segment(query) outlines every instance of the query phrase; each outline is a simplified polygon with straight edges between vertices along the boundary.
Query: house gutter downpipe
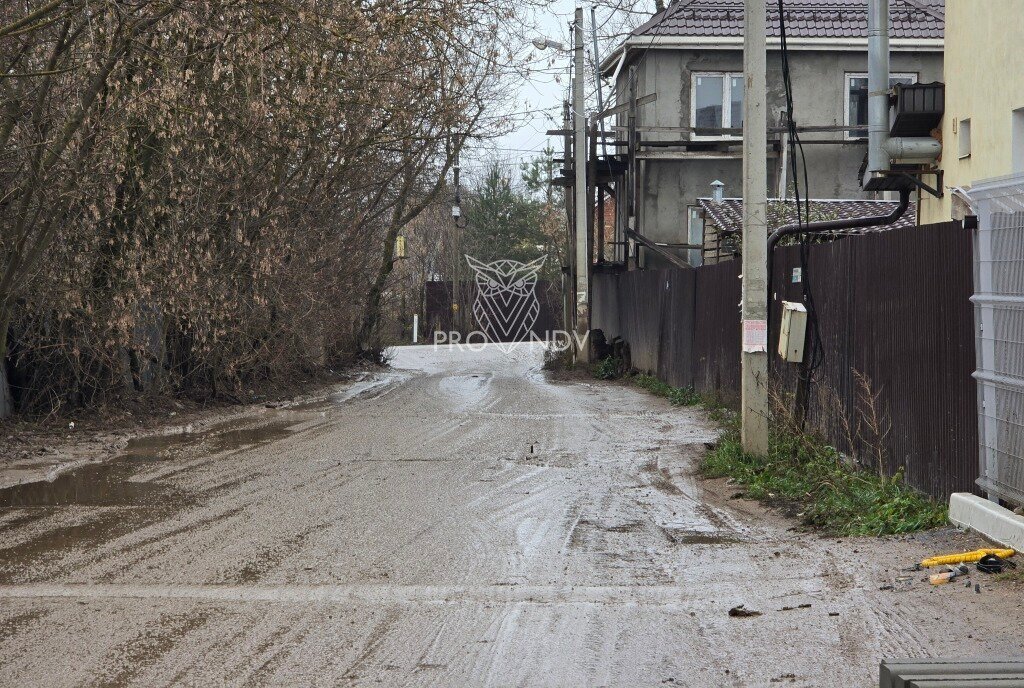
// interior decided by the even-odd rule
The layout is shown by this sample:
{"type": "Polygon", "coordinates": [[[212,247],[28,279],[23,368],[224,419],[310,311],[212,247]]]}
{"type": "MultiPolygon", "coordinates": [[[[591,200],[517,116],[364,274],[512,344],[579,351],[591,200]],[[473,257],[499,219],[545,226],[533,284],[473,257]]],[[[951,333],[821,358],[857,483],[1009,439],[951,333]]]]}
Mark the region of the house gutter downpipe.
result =
{"type": "Polygon", "coordinates": [[[898,206],[890,213],[885,215],[799,224],[791,224],[780,227],[773,231],[768,240],[769,264],[775,247],[783,237],[794,234],[809,233],[844,230],[890,225],[896,222],[902,217],[909,207],[911,191],[908,187],[900,190],[900,200],[898,206]]]}
{"type": "MultiPolygon", "coordinates": [[[[889,130],[889,0],[868,0],[868,88],[869,92],[868,113],[868,163],[863,181],[864,189],[870,190],[878,172],[890,171],[892,159],[934,160],[941,151],[941,143],[930,137],[908,137],[890,138],[889,130]]],[[[768,238],[768,264],[770,281],[773,253],[777,244],[785,235],[813,233],[889,225],[899,220],[909,208],[910,187],[899,188],[900,204],[887,215],[779,226],[768,238]]]]}
{"type": "Polygon", "coordinates": [[[869,0],[868,17],[868,163],[862,185],[867,187],[875,172],[890,170],[890,158],[884,147],[884,143],[889,134],[889,75],[890,71],[889,56],[889,0],[869,0]]]}
{"type": "Polygon", "coordinates": [[[874,179],[891,170],[891,160],[905,160],[919,162],[928,162],[936,160],[942,151],[941,143],[932,137],[890,137],[889,107],[890,73],[889,36],[890,0],[869,0],[868,7],[868,162],[862,184],[865,189],[872,190],[874,179]]]}

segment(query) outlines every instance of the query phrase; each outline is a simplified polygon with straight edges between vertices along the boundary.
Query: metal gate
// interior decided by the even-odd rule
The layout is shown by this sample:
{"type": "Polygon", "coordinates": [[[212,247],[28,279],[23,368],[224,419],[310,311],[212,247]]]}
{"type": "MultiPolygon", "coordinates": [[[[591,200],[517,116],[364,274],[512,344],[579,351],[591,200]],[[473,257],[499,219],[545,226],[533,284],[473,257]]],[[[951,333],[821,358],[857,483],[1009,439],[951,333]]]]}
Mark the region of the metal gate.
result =
{"type": "Polygon", "coordinates": [[[979,225],[975,239],[975,293],[971,300],[975,303],[977,368],[980,454],[980,477],[977,483],[993,498],[998,498],[1024,506],[1024,174],[984,181],[976,184],[969,191],[971,204],[978,217],[979,225]]]}

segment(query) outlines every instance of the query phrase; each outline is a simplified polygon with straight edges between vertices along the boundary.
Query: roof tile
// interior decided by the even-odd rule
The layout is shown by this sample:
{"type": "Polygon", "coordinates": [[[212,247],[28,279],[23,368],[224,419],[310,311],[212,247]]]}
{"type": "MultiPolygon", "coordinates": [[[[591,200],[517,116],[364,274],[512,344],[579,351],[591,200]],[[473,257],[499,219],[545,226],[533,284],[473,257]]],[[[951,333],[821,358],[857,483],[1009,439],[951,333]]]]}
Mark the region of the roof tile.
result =
{"type": "MultiPolygon", "coordinates": [[[[881,201],[857,199],[839,199],[837,200],[811,200],[811,221],[860,218],[891,213],[900,205],[897,201],[881,201]]],[[[713,226],[726,233],[742,231],[743,199],[728,198],[719,203],[707,198],[702,198],[697,201],[705,212],[705,224],[713,226]]],[[[772,231],[785,224],[795,223],[797,219],[795,202],[790,200],[769,199],[769,223],[768,230],[772,231]]],[[[916,206],[913,202],[905,214],[895,224],[863,229],[854,232],[847,230],[836,232],[840,234],[887,230],[912,227],[916,225],[916,206]]]]}
{"type": "MultiPolygon", "coordinates": [[[[741,37],[743,33],[743,0],[676,0],[669,7],[632,32],[634,36],[722,36],[741,37]]],[[[786,0],[785,11],[787,37],[800,38],[867,38],[867,0],[786,0]]],[[[891,0],[891,38],[928,39],[942,39],[944,34],[944,0],[891,0]]],[[[767,11],[768,37],[780,37],[780,17],[777,3],[769,1],[767,11]]]]}

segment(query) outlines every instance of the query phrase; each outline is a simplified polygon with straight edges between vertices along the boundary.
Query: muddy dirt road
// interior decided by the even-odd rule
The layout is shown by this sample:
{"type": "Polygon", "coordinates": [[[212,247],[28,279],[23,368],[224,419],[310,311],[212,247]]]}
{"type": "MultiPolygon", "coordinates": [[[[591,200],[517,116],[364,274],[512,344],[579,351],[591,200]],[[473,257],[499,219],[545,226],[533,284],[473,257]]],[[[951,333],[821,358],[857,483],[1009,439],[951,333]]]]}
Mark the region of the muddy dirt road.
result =
{"type": "Polygon", "coordinates": [[[394,373],[344,389],[327,402],[277,409],[207,433],[137,442],[119,459],[41,484],[0,491],[0,685],[130,685],[643,686],[872,685],[880,656],[1020,654],[1021,590],[983,581],[981,594],[961,585],[932,590],[915,579],[907,591],[878,589],[893,584],[898,568],[925,554],[977,543],[948,531],[892,540],[829,540],[788,530],[791,524],[740,500],[728,500],[731,488],[694,477],[695,463],[715,433],[696,411],[675,409],[641,392],[613,384],[545,382],[537,349],[464,353],[418,348],[400,349],[394,373]],[[763,613],[749,618],[730,617],[727,610],[740,604],[763,613]]]}

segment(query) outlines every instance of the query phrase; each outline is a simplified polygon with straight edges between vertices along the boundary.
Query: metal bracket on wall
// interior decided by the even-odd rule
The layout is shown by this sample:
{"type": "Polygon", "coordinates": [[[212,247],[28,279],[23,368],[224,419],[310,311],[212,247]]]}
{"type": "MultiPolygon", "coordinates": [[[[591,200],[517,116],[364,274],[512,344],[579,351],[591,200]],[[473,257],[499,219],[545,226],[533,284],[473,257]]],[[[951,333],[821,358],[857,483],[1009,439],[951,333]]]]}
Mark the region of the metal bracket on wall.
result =
{"type": "Polygon", "coordinates": [[[913,186],[924,191],[937,198],[944,198],[944,170],[938,169],[936,170],[925,170],[917,171],[895,170],[880,172],[885,176],[904,180],[913,186]],[[923,182],[920,177],[924,175],[935,175],[937,189],[923,182]]]}

